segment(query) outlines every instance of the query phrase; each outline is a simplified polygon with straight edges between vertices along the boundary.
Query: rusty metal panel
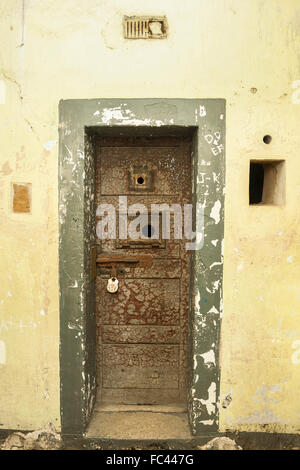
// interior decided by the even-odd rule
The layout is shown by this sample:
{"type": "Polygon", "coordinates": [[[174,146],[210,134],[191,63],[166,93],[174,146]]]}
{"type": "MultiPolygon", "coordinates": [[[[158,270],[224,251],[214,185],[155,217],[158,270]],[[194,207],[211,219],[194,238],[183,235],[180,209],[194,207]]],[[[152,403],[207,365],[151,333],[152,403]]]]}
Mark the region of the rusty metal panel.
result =
{"type": "MultiPolygon", "coordinates": [[[[181,266],[178,259],[178,263],[174,263],[174,259],[167,259],[153,258],[152,266],[148,268],[130,267],[125,265],[118,268],[120,277],[125,276],[126,278],[139,279],[147,278],[148,279],[152,278],[169,279],[180,278],[181,272],[181,266]]],[[[98,270],[99,274],[105,277],[110,277],[111,270],[109,268],[101,267],[98,270]]]]}
{"type": "Polygon", "coordinates": [[[145,192],[154,192],[155,176],[155,171],[150,169],[149,166],[144,164],[139,166],[131,166],[128,172],[128,191],[145,192]]]}
{"type": "Polygon", "coordinates": [[[147,404],[151,405],[160,404],[166,404],[175,403],[179,402],[179,393],[178,389],[151,389],[147,388],[143,389],[127,388],[120,389],[108,388],[101,388],[101,402],[104,404],[128,404],[130,405],[135,404],[140,405],[147,404]]]}
{"type": "MultiPolygon", "coordinates": [[[[168,364],[151,367],[145,366],[139,367],[130,365],[126,367],[122,366],[116,366],[112,367],[110,366],[104,367],[103,380],[103,388],[114,388],[121,389],[130,387],[133,383],[137,384],[138,388],[161,389],[178,389],[179,386],[178,381],[178,365],[172,366],[168,364]]],[[[155,350],[153,353],[158,354],[155,350]]]]}
{"type": "Polygon", "coordinates": [[[115,295],[109,294],[106,290],[107,280],[98,277],[96,290],[98,302],[97,303],[98,321],[102,324],[120,325],[127,324],[179,325],[180,317],[180,283],[178,279],[164,279],[163,283],[161,279],[123,279],[122,286],[115,295]]]}
{"type": "Polygon", "coordinates": [[[137,247],[135,244],[131,243],[126,247],[117,240],[104,240],[106,241],[98,244],[98,248],[99,252],[104,253],[110,253],[117,248],[120,253],[128,254],[132,255],[136,254],[140,254],[141,250],[146,249],[146,253],[151,255],[153,259],[157,258],[161,259],[170,258],[180,258],[180,242],[177,240],[165,240],[164,247],[160,246],[154,246],[154,244],[149,245],[145,245],[137,247]]]}
{"type": "MultiPolygon", "coordinates": [[[[117,229],[115,239],[97,240],[98,261],[96,288],[97,306],[97,349],[99,396],[106,402],[125,403],[148,403],[185,402],[186,394],[188,310],[189,290],[190,257],[184,246],[186,240],[162,240],[161,232],[156,243],[149,243],[148,239],[129,243],[119,240],[117,229]],[[112,272],[110,266],[112,258],[117,260],[113,271],[119,280],[119,290],[112,295],[106,291],[107,280],[112,272]],[[152,257],[152,266],[136,262],[142,254],[152,257]]],[[[96,184],[96,205],[102,203],[111,204],[117,209],[119,196],[127,196],[128,205],[142,203],[150,214],[151,204],[190,204],[191,194],[191,161],[190,142],[184,139],[166,137],[154,140],[148,139],[99,139],[97,155],[96,184]]],[[[170,213],[170,227],[173,234],[174,215],[170,213]]],[[[117,210],[117,228],[120,214],[117,210]]]]}
{"type": "MultiPolygon", "coordinates": [[[[117,213],[116,240],[112,239],[101,240],[97,238],[97,244],[99,253],[111,253],[116,249],[120,249],[120,253],[126,253],[131,255],[140,253],[143,249],[147,248],[146,253],[150,254],[154,258],[180,258],[180,249],[182,242],[176,239],[164,240],[162,237],[162,229],[159,233],[159,238],[156,240],[152,240],[150,244],[148,240],[140,240],[138,244],[129,239],[125,240],[121,240],[118,238],[119,232],[119,223],[118,225],[120,211],[116,210],[117,213]],[[160,247],[160,251],[156,249],[160,247]]],[[[135,196],[129,195],[127,198],[128,207],[133,204],[143,204],[146,208],[149,214],[151,210],[151,204],[166,204],[171,207],[174,204],[178,204],[178,200],[180,203],[180,195],[164,195],[163,197],[155,195],[146,195],[136,194],[135,196]]],[[[100,190],[101,186],[98,183],[96,189],[97,193],[96,196],[97,200],[105,204],[109,204],[118,209],[119,200],[119,196],[109,195],[102,196],[100,190]]],[[[174,214],[170,210],[170,228],[173,232],[174,224],[174,214]]],[[[162,225],[162,214],[160,214],[160,229],[162,225]]],[[[96,225],[100,218],[96,216],[96,225]]],[[[128,225],[130,222],[132,218],[128,217],[128,225]]],[[[149,223],[151,223],[151,218],[149,215],[149,223]]]]}
{"type": "MultiPolygon", "coordinates": [[[[181,146],[175,147],[105,147],[100,154],[101,164],[101,169],[100,182],[102,195],[126,195],[133,194],[137,191],[131,188],[129,174],[134,173],[134,168],[139,166],[140,163],[146,161],[148,167],[155,174],[153,187],[146,191],[142,194],[163,195],[167,195],[182,194],[182,185],[186,186],[183,181],[190,182],[190,165],[188,160],[182,158],[181,146]],[[164,177],[168,171],[168,178],[164,177]]],[[[160,202],[165,202],[163,197],[160,202]]]]}
{"type": "Polygon", "coordinates": [[[106,345],[103,346],[103,388],[130,388],[134,384],[136,388],[147,388],[178,389],[178,371],[179,347],[175,345],[139,345],[135,344],[125,345],[106,345]]]}
{"type": "Polygon", "coordinates": [[[140,326],[119,326],[105,325],[100,328],[99,335],[102,331],[102,339],[103,343],[123,343],[146,344],[151,343],[164,344],[178,344],[180,341],[180,326],[150,326],[146,325],[140,326]]]}

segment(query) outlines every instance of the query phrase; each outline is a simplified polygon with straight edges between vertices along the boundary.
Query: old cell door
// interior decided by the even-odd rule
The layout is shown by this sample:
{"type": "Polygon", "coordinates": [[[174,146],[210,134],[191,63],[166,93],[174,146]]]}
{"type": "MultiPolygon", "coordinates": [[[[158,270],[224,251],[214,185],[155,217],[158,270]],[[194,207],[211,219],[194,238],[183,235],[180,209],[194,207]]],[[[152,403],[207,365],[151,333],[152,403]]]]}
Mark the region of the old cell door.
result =
{"type": "MultiPolygon", "coordinates": [[[[97,240],[97,254],[136,256],[147,254],[152,256],[152,266],[144,267],[124,262],[117,265],[115,273],[119,281],[118,292],[112,293],[107,292],[107,282],[112,269],[101,265],[97,267],[96,297],[97,309],[97,380],[98,384],[97,403],[144,404],[185,403],[186,399],[188,303],[189,297],[189,253],[185,247],[185,240],[174,239],[172,211],[171,216],[171,239],[163,239],[161,226],[154,240],[154,228],[150,220],[143,226],[138,227],[148,239],[120,239],[118,235],[119,196],[127,196],[127,204],[143,204],[149,212],[151,204],[180,204],[183,210],[183,205],[191,202],[191,154],[189,138],[165,137],[106,138],[100,137],[97,142],[96,193],[96,206],[104,203],[113,205],[116,209],[117,228],[116,239],[97,240]]],[[[136,217],[128,217],[129,224],[136,217]]],[[[161,214],[160,223],[165,215],[161,214]]]]}

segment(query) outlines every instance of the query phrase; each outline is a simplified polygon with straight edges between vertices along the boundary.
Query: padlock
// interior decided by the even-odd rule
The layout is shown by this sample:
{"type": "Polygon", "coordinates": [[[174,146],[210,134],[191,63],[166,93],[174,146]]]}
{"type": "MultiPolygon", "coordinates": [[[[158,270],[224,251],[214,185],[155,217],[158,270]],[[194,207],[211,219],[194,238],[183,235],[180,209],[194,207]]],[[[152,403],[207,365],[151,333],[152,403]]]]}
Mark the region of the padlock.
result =
{"type": "Polygon", "coordinates": [[[108,279],[107,286],[107,290],[109,293],[113,293],[117,292],[118,288],[119,281],[118,280],[116,277],[110,277],[112,278],[108,279]]]}

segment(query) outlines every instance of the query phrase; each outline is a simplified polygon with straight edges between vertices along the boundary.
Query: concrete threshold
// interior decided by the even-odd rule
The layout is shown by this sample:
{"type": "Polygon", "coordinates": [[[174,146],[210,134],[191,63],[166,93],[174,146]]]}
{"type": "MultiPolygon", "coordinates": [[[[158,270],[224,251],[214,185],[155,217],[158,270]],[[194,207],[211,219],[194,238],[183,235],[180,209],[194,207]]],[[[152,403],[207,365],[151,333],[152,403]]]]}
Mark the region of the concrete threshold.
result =
{"type": "Polygon", "coordinates": [[[90,423],[85,433],[86,438],[114,439],[131,440],[162,440],[175,439],[186,440],[193,439],[190,431],[187,413],[182,405],[114,405],[96,404],[94,410],[90,423]]]}
{"type": "Polygon", "coordinates": [[[96,402],[94,407],[94,411],[101,412],[147,412],[158,413],[156,412],[165,413],[187,413],[186,407],[182,404],[160,405],[147,405],[113,404],[105,404],[96,402]]]}

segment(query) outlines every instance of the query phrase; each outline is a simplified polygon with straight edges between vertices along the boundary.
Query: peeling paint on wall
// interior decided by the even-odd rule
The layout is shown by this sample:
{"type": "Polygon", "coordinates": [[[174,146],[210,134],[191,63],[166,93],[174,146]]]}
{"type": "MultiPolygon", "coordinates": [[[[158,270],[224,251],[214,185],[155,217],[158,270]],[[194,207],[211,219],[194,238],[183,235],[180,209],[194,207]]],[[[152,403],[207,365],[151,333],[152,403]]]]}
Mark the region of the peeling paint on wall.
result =
{"type": "Polygon", "coordinates": [[[220,215],[221,203],[220,201],[216,201],[210,213],[210,217],[215,220],[215,224],[218,224],[220,220],[220,215]]]}
{"type": "Polygon", "coordinates": [[[6,346],[4,342],[5,341],[0,340],[0,365],[5,365],[6,363],[6,346]]]}
{"type": "Polygon", "coordinates": [[[300,364],[300,340],[297,340],[292,343],[292,347],[293,349],[297,349],[292,355],[292,363],[296,365],[300,364]]]}
{"type": "Polygon", "coordinates": [[[6,85],[4,81],[2,80],[0,80],[0,106],[2,103],[2,105],[6,103],[6,85]]]}
{"type": "Polygon", "coordinates": [[[51,140],[49,141],[48,141],[44,143],[43,142],[43,146],[46,150],[50,151],[54,150],[53,149],[57,144],[57,140],[51,140]]]}

